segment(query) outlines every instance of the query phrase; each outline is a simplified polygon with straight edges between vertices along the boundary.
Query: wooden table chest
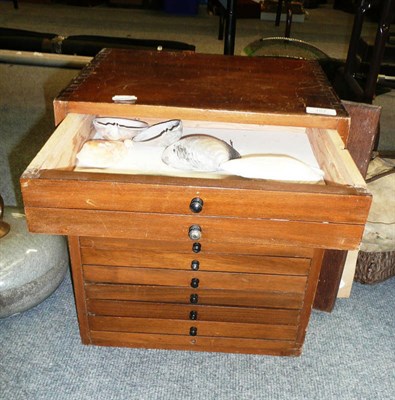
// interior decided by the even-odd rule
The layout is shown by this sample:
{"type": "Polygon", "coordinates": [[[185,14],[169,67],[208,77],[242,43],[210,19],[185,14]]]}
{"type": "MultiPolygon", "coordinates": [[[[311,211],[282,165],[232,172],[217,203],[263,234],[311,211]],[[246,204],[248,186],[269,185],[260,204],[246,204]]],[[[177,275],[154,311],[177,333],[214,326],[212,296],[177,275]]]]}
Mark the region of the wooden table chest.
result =
{"type": "Polygon", "coordinates": [[[82,342],[86,344],[281,355],[299,355],[302,347],[325,249],[355,249],[359,245],[371,200],[364,182],[344,145],[348,135],[349,119],[316,63],[297,60],[266,59],[195,54],[115,50],[103,50],[60,95],[54,102],[57,129],[23,175],[21,181],[27,219],[30,231],[68,235],[75,296],[82,342]],[[186,126],[208,129],[232,130],[237,137],[239,130],[259,136],[264,143],[268,127],[282,131],[296,129],[308,138],[315,157],[325,176],[321,184],[294,183],[234,177],[224,179],[105,171],[76,170],[76,154],[92,135],[91,120],[98,115],[139,118],[152,123],[159,120],[181,119],[186,126]],[[136,95],[136,104],[115,103],[111,98],[115,95],[136,95]],[[318,108],[318,112],[330,112],[336,115],[306,114],[306,106],[318,108]]]}

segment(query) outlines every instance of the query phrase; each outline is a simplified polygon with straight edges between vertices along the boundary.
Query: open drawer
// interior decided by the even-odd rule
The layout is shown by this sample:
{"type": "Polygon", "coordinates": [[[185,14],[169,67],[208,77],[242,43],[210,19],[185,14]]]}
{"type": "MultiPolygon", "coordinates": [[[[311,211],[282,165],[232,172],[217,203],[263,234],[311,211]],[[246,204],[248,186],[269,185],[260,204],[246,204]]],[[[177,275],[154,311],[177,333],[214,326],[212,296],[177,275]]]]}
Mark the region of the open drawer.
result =
{"type": "MultiPolygon", "coordinates": [[[[251,179],[229,174],[195,173],[187,174],[183,171],[131,169],[125,170],[78,168],[77,155],[85,143],[95,137],[92,122],[96,115],[70,113],[63,121],[21,177],[22,190],[28,224],[31,231],[75,236],[120,237],[135,239],[161,239],[183,241],[189,226],[198,223],[207,226],[202,238],[210,242],[240,243],[239,239],[252,246],[262,243],[340,249],[352,249],[357,247],[361,239],[371,200],[364,181],[336,130],[307,127],[291,127],[188,120],[181,120],[187,133],[196,131],[205,134],[229,135],[228,140],[248,151],[248,140],[252,142],[251,148],[262,154],[267,146],[269,153],[280,152],[283,145],[315,162],[325,175],[318,183],[304,183],[263,179],[251,179]],[[189,207],[192,199],[197,197],[203,200],[203,207],[200,213],[193,213],[189,207]]],[[[151,125],[159,121],[149,116],[143,119],[151,125]]]]}

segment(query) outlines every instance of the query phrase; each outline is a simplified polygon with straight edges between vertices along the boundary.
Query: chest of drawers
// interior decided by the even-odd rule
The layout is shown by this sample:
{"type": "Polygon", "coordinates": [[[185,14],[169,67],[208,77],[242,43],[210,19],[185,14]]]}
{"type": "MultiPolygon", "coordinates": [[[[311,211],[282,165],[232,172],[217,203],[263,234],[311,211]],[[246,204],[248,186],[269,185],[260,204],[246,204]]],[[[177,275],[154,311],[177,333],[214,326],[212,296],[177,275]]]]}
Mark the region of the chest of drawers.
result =
{"type": "Polygon", "coordinates": [[[362,235],[371,200],[364,183],[343,143],[347,136],[349,120],[337,99],[323,82],[317,65],[296,60],[268,60],[269,67],[262,60],[220,56],[104,50],[55,101],[55,118],[60,125],[20,179],[30,231],[68,235],[74,287],[81,337],[84,344],[283,355],[300,355],[306,331],[325,249],[357,249],[362,235]],[[236,177],[219,178],[119,172],[76,169],[76,153],[92,135],[91,122],[97,114],[149,120],[178,118],[192,126],[238,130],[247,129],[263,135],[267,126],[299,127],[308,138],[320,168],[325,172],[324,181],[319,184],[291,183],[236,177]],[[308,115],[302,112],[307,103],[336,110],[336,116],[308,115]],[[294,73],[284,73],[275,90],[281,90],[269,101],[271,87],[266,87],[274,78],[274,71],[293,69],[294,73]],[[117,94],[132,94],[138,97],[136,104],[116,104],[110,99],[117,94]],[[296,71],[310,74],[309,80],[290,80],[296,71]],[[292,88],[294,103],[287,102],[287,93],[280,93],[282,88],[292,88]]]}

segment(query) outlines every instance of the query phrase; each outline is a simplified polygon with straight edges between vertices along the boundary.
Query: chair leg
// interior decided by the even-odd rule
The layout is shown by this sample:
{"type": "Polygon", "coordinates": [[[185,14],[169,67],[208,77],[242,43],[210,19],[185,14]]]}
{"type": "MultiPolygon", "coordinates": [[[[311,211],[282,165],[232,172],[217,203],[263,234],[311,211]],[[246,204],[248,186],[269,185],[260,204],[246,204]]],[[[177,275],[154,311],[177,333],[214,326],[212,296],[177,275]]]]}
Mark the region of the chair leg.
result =
{"type": "Polygon", "coordinates": [[[14,9],[18,9],[19,8],[18,1],[19,0],[13,0],[14,9]]]}
{"type": "Polygon", "coordinates": [[[283,0],[278,0],[278,5],[277,9],[275,22],[275,26],[279,26],[280,24],[282,10],[283,0]]]}
{"type": "Polygon", "coordinates": [[[286,38],[290,38],[291,29],[292,19],[292,10],[290,4],[291,3],[287,0],[286,3],[286,21],[285,36],[286,38]]]}

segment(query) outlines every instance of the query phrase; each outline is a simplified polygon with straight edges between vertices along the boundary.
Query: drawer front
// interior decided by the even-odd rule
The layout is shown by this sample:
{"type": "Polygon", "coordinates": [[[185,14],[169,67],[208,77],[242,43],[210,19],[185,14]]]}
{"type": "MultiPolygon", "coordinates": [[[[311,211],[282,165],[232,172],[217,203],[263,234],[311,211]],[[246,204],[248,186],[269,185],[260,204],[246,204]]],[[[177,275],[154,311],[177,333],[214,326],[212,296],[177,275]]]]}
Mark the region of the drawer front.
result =
{"type": "Polygon", "coordinates": [[[82,262],[87,265],[128,266],[163,269],[178,269],[185,270],[198,269],[201,271],[224,271],[233,272],[278,274],[307,275],[310,265],[310,260],[303,258],[297,258],[266,256],[222,254],[204,253],[195,254],[191,251],[187,253],[177,253],[154,251],[135,248],[131,247],[130,249],[120,249],[116,250],[89,248],[82,248],[81,251],[82,262]]]}
{"type": "Polygon", "coordinates": [[[300,310],[284,309],[260,308],[211,306],[196,304],[180,304],[125,301],[94,299],[90,299],[87,303],[87,311],[91,315],[118,317],[150,318],[173,319],[189,321],[216,321],[227,322],[261,324],[290,325],[297,325],[299,318],[300,310]]]}
{"type": "Polygon", "coordinates": [[[301,351],[301,344],[297,343],[293,340],[276,340],[235,338],[221,337],[205,337],[182,335],[149,334],[145,333],[114,332],[106,331],[91,331],[90,336],[90,342],[95,345],[114,346],[120,346],[138,348],[148,348],[216,352],[225,352],[251,354],[278,355],[288,356],[293,355],[300,355],[301,351]]]}
{"type": "Polygon", "coordinates": [[[225,289],[274,291],[279,292],[304,292],[307,280],[306,276],[275,275],[263,274],[237,273],[208,272],[202,271],[185,271],[148,268],[117,267],[109,266],[84,265],[83,269],[85,281],[90,282],[103,283],[162,286],[183,287],[194,289],[225,289]]]}
{"type": "Polygon", "coordinates": [[[278,325],[243,323],[203,321],[190,321],[167,319],[142,318],[124,317],[90,316],[89,321],[90,329],[94,331],[104,331],[157,334],[176,335],[182,335],[210,337],[256,338],[261,339],[296,340],[297,327],[290,325],[278,325]]]}
{"type": "MultiPolygon", "coordinates": [[[[190,240],[173,240],[165,239],[157,240],[153,239],[149,240],[141,239],[117,238],[101,237],[81,237],[79,240],[82,253],[87,255],[86,250],[89,249],[91,255],[102,250],[110,251],[113,250],[116,252],[133,250],[135,252],[186,253],[195,253],[194,246],[195,242],[190,240]]],[[[257,243],[246,245],[242,243],[232,243],[232,245],[220,242],[199,242],[200,246],[197,252],[201,255],[213,253],[220,254],[255,255],[274,257],[303,258],[312,258],[314,250],[309,247],[276,245],[265,243],[257,243]]],[[[92,262],[97,264],[98,262],[92,262]]]]}
{"type": "Polygon", "coordinates": [[[22,179],[22,188],[25,206],[34,208],[38,207],[77,210],[121,211],[143,213],[159,213],[181,215],[195,215],[225,217],[282,219],[342,223],[361,224],[365,223],[370,201],[365,193],[359,193],[347,187],[320,185],[309,185],[282,183],[273,183],[262,180],[238,180],[172,179],[168,177],[145,177],[129,175],[109,174],[111,175],[49,170],[41,172],[40,179],[22,179]],[[197,197],[203,200],[202,212],[196,214],[190,210],[191,201],[197,197]],[[74,196],[64,196],[64,193],[70,193],[74,196]]]}
{"type": "Polygon", "coordinates": [[[262,307],[267,308],[271,308],[290,309],[297,310],[302,308],[304,296],[304,291],[296,291],[292,288],[285,292],[275,291],[270,290],[264,291],[243,290],[205,289],[197,289],[178,287],[141,285],[103,284],[97,284],[89,283],[85,285],[85,292],[88,299],[124,300],[160,303],[190,304],[203,305],[228,306],[249,307],[258,308],[262,307]]]}
{"type": "Polygon", "coordinates": [[[320,248],[344,249],[349,250],[358,246],[364,230],[364,225],[355,225],[298,221],[257,219],[223,218],[196,216],[135,213],[85,210],[67,210],[30,208],[26,207],[25,210],[30,229],[35,232],[54,233],[71,236],[94,236],[137,239],[186,241],[190,243],[195,239],[190,239],[189,234],[191,226],[199,225],[201,229],[201,242],[219,242],[230,245],[239,244],[248,247],[258,244],[284,245],[320,248]]]}

